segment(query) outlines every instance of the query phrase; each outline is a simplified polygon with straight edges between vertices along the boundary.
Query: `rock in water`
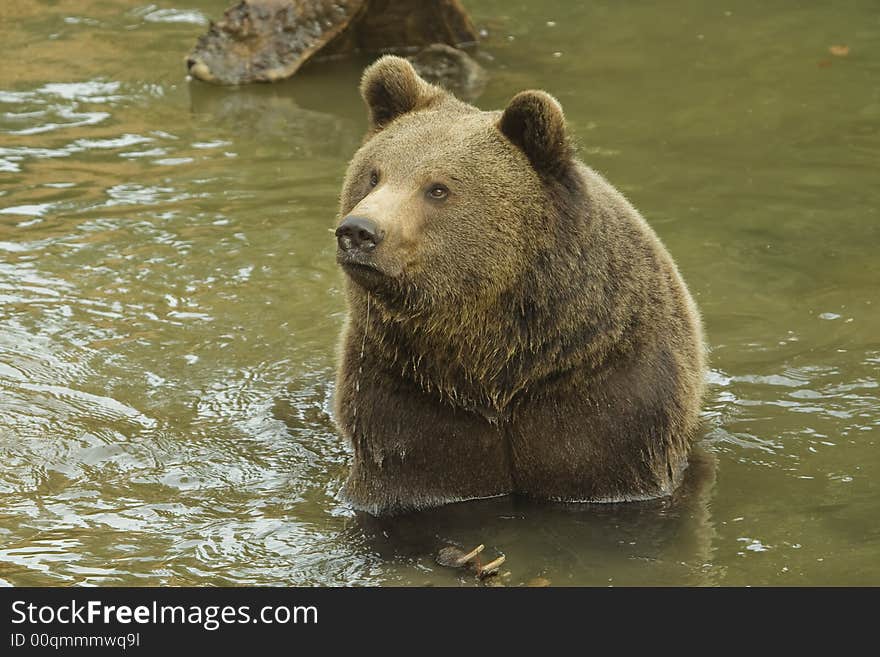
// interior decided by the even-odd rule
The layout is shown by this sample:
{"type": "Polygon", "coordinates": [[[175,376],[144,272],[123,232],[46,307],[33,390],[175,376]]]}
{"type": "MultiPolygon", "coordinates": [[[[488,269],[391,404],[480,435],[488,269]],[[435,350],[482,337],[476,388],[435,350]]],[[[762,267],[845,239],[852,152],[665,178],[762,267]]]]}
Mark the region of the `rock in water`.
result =
{"type": "Polygon", "coordinates": [[[201,36],[186,61],[190,74],[197,79],[224,84],[243,84],[253,82],[272,82],[290,77],[309,59],[317,53],[338,55],[359,50],[370,52],[416,49],[437,43],[456,45],[477,42],[476,31],[458,0],[243,0],[227,10],[219,22],[211,24],[208,32],[201,36]]]}
{"type": "Polygon", "coordinates": [[[478,39],[476,30],[459,0],[366,0],[364,11],[352,24],[353,49],[370,52],[409,51],[420,49],[435,43],[442,43],[454,46],[477,43],[478,39]]]}
{"type": "Polygon", "coordinates": [[[487,77],[485,70],[472,58],[462,50],[440,43],[429,45],[418,53],[408,58],[420,76],[429,82],[436,84],[451,92],[461,99],[468,101],[477,98],[482,92],[486,85],[487,77]]]}
{"type": "Polygon", "coordinates": [[[243,0],[225,12],[223,18],[217,23],[212,22],[208,32],[201,36],[187,59],[190,74],[201,80],[226,84],[239,84],[251,82],[270,82],[290,77],[313,54],[346,29],[353,18],[364,8],[365,0],[243,0]]]}

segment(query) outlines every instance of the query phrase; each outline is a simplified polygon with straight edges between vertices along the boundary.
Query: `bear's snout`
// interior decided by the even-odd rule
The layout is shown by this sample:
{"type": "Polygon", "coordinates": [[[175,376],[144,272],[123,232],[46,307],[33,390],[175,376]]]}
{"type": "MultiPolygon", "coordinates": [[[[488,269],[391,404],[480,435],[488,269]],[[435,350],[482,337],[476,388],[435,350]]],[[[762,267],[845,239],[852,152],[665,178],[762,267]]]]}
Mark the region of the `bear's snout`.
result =
{"type": "Polygon", "coordinates": [[[335,231],[339,248],[344,252],[361,251],[371,251],[382,241],[384,234],[374,222],[368,218],[356,216],[348,216],[335,231]]]}

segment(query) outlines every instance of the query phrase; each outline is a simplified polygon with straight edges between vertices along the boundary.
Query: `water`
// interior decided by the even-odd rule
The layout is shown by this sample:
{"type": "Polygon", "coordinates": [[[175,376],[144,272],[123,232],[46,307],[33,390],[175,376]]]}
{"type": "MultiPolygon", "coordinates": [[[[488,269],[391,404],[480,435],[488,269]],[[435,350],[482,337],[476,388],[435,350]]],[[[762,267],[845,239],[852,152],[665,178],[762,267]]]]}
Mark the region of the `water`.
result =
{"type": "Polygon", "coordinates": [[[486,545],[486,556],[506,553],[511,585],[542,577],[556,584],[880,584],[880,339],[878,178],[880,159],[880,26],[873,1],[798,7],[749,1],[726,6],[692,1],[633,7],[611,2],[465,3],[489,36],[483,48],[492,80],[478,104],[498,109],[520,88],[544,87],[561,99],[585,160],[604,173],[642,209],[674,254],[704,314],[713,350],[704,439],[685,489],[671,502],[595,508],[537,505],[508,499],[460,505],[389,523],[357,519],[337,498],[350,455],[328,418],[337,340],[345,308],[331,234],[342,175],[366,125],[356,86],[363,60],[311,67],[289,83],[232,90],[187,84],[182,59],[220,5],[213,0],[143,4],[106,0],[31,3],[5,0],[0,15],[3,66],[0,70],[0,580],[13,585],[304,584],[472,584],[472,580],[434,565],[431,554],[440,544],[486,545]],[[849,45],[847,57],[829,54],[831,45],[849,45]]]}

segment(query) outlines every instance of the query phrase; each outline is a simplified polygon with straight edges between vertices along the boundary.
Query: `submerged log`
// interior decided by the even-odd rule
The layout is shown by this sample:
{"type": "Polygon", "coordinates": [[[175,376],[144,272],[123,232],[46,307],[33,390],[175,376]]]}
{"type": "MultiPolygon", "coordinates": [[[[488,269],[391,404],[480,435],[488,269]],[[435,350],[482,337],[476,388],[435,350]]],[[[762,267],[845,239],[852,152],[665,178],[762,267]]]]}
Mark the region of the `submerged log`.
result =
{"type": "Polygon", "coordinates": [[[374,52],[397,52],[420,49],[433,44],[456,46],[477,42],[477,33],[459,0],[243,0],[225,12],[221,20],[211,24],[208,32],[201,36],[186,61],[190,74],[197,79],[224,84],[242,84],[252,82],[272,82],[290,77],[307,61],[319,52],[323,55],[341,55],[357,51],[374,52]]]}

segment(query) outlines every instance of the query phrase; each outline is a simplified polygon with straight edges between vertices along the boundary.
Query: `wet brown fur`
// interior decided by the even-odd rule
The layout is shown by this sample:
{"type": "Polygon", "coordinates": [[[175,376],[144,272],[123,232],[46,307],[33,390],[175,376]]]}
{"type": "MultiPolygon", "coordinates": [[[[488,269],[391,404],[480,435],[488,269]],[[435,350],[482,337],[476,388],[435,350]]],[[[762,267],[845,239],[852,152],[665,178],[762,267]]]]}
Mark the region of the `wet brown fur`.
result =
{"type": "Polygon", "coordinates": [[[349,269],[346,286],[349,310],[341,346],[335,405],[336,423],[354,448],[354,462],[343,494],[357,508],[375,514],[421,509],[456,501],[516,493],[543,499],[574,501],[623,501],[664,496],[676,489],[686,465],[689,443],[697,427],[704,372],[704,346],[699,315],[671,257],[643,218],[608,182],[575,158],[560,105],[545,92],[522,91],[503,112],[483,112],[422,81],[404,59],[385,56],[365,72],[361,89],[372,119],[370,133],[351,163],[342,192],[340,217],[367,216],[380,226],[385,237],[367,264],[382,272],[349,269]],[[439,181],[451,190],[444,202],[429,201],[425,192],[439,181]],[[372,172],[378,172],[379,185],[370,187],[372,172]]]}

